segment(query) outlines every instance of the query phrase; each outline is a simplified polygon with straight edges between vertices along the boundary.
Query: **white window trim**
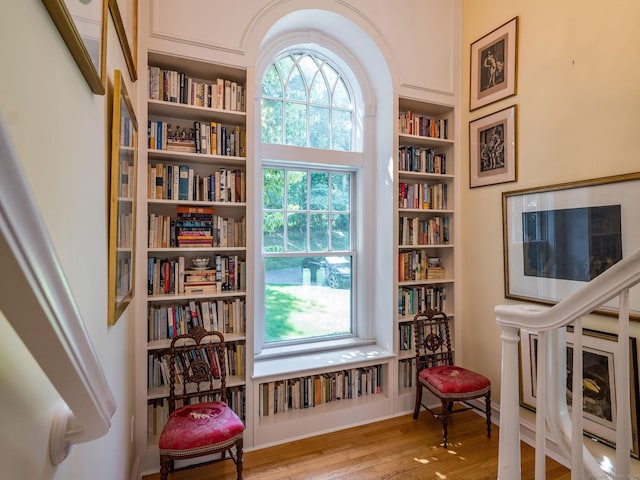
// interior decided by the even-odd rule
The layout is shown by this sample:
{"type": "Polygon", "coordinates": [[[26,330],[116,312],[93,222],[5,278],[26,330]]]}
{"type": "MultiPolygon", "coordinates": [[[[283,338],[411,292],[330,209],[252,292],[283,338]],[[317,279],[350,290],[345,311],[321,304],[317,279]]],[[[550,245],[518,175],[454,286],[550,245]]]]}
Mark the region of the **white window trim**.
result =
{"type": "MultiPolygon", "coordinates": [[[[254,166],[254,178],[262,179],[263,159],[272,159],[280,162],[303,162],[305,166],[319,166],[325,168],[343,167],[355,170],[355,183],[356,195],[354,209],[357,235],[353,247],[358,253],[356,278],[367,279],[359,282],[354,291],[355,303],[354,331],[357,336],[339,341],[333,340],[325,342],[317,341],[283,347],[265,347],[264,328],[264,302],[256,297],[254,304],[254,357],[256,361],[267,357],[303,354],[313,350],[349,347],[348,341],[359,343],[375,343],[372,306],[374,302],[366,283],[372,281],[375,246],[370,241],[364,242],[365,238],[371,239],[374,235],[371,219],[375,212],[374,191],[365,185],[372,185],[376,167],[375,159],[365,160],[373,154],[368,151],[364,139],[365,113],[370,114],[372,109],[365,107],[365,99],[369,100],[367,79],[354,56],[341,45],[322,34],[315,32],[314,38],[321,47],[309,46],[309,51],[317,50],[332,61],[341,70],[353,90],[355,106],[354,115],[356,130],[354,137],[354,151],[348,152],[262,143],[260,128],[256,128],[255,140],[256,150],[254,166]],[[346,60],[349,64],[344,61],[335,61],[337,55],[346,60]]],[[[260,118],[261,79],[278,54],[292,46],[304,47],[300,40],[309,43],[309,32],[301,33],[294,32],[280,37],[262,50],[261,60],[257,62],[254,106],[256,123],[260,118]]],[[[265,282],[263,265],[261,228],[262,216],[262,181],[255,181],[254,223],[256,227],[256,237],[254,243],[254,292],[264,292],[265,282]]]]}

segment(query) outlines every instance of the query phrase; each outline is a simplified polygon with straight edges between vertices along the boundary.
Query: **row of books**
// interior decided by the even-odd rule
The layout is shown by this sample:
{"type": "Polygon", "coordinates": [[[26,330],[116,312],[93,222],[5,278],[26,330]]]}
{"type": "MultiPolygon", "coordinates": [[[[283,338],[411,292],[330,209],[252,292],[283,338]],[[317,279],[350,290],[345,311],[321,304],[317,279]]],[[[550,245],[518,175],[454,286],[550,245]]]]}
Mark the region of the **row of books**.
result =
{"type": "MultiPolygon", "coordinates": [[[[157,444],[157,436],[159,436],[169,416],[169,405],[168,398],[150,399],[147,404],[147,436],[149,441],[157,444]]],[[[245,418],[245,388],[227,387],[227,395],[226,402],[242,420],[245,418]]],[[[194,398],[192,402],[207,402],[220,400],[220,395],[208,395],[200,397],[194,398]]],[[[184,402],[176,402],[176,407],[178,408],[184,405],[184,402]]]]}
{"type": "Polygon", "coordinates": [[[405,281],[431,280],[435,278],[429,275],[429,270],[433,270],[434,268],[439,272],[443,273],[435,276],[436,279],[444,279],[444,269],[441,267],[428,267],[428,258],[429,256],[426,251],[418,250],[399,253],[398,273],[400,282],[405,281]]]}
{"type": "Polygon", "coordinates": [[[399,351],[410,351],[414,350],[414,336],[413,327],[412,323],[402,323],[398,325],[399,333],[399,351]]]}
{"type": "Polygon", "coordinates": [[[259,413],[261,417],[274,415],[295,409],[312,408],[329,402],[378,394],[382,393],[382,365],[373,365],[375,366],[364,367],[284,380],[265,383],[259,385],[259,413]]]}
{"type": "MultiPolygon", "coordinates": [[[[226,349],[218,356],[213,353],[210,357],[203,357],[218,379],[221,366],[221,362],[225,362],[224,367],[228,376],[238,376],[243,377],[245,372],[244,359],[244,354],[246,350],[244,343],[226,343],[226,349]],[[213,360],[213,364],[209,363],[213,360]]],[[[169,354],[165,351],[153,351],[148,353],[148,389],[156,389],[169,384],[169,354]]],[[[178,357],[176,363],[176,370],[181,373],[189,364],[189,358],[178,357]]],[[[217,355],[219,350],[214,350],[217,355]]]]}
{"type": "Polygon", "coordinates": [[[415,217],[407,217],[403,216],[399,218],[399,242],[400,246],[440,245],[445,245],[449,243],[449,217],[442,217],[438,216],[426,219],[415,217]]]}
{"type": "Polygon", "coordinates": [[[417,209],[430,210],[428,209],[439,210],[447,209],[447,200],[448,186],[446,183],[432,184],[425,182],[418,182],[412,183],[400,182],[398,187],[399,197],[398,201],[399,208],[417,209]]]}
{"type": "MultiPolygon", "coordinates": [[[[398,325],[399,333],[399,351],[411,351],[415,350],[414,340],[415,342],[413,323],[409,322],[410,323],[401,323],[398,325]]],[[[447,338],[444,326],[440,325],[437,331],[432,331],[443,339],[447,338]]],[[[433,346],[438,352],[447,348],[446,344],[440,344],[434,343],[433,346]]],[[[429,332],[425,332],[425,336],[429,334],[429,332]]]]}
{"type": "Polygon", "coordinates": [[[120,130],[119,147],[133,147],[135,144],[135,138],[136,130],[133,124],[133,122],[129,115],[122,111],[122,115],[120,119],[120,130]]]}
{"type": "Polygon", "coordinates": [[[148,341],[154,341],[170,339],[177,333],[186,330],[188,324],[192,328],[194,323],[202,325],[205,329],[219,331],[225,334],[244,334],[246,327],[246,312],[245,301],[242,297],[234,299],[221,299],[213,301],[206,300],[192,301],[185,303],[161,304],[150,304],[148,308],[148,341]],[[180,329],[169,330],[169,319],[175,316],[180,319],[178,323],[180,329]]]}
{"type": "MultiPolygon", "coordinates": [[[[209,226],[210,235],[200,239],[207,242],[199,246],[216,248],[241,247],[246,246],[246,222],[244,217],[237,219],[232,217],[226,218],[214,214],[209,222],[205,224],[209,226]]],[[[167,215],[158,215],[151,213],[148,220],[148,248],[172,248],[192,246],[183,237],[185,237],[184,223],[167,215]]]]}
{"type": "Polygon", "coordinates": [[[444,139],[448,139],[448,118],[439,119],[433,118],[426,115],[419,114],[409,111],[399,113],[399,133],[403,134],[444,139]]]}
{"type": "Polygon", "coordinates": [[[131,294],[132,290],[131,257],[129,254],[124,256],[119,256],[117,260],[117,266],[116,270],[118,274],[116,286],[116,301],[119,302],[127,296],[131,294]]]}
{"type": "Polygon", "coordinates": [[[202,175],[191,167],[187,165],[164,164],[159,162],[154,165],[148,164],[148,200],[176,200],[242,203],[246,201],[246,172],[236,169],[230,169],[222,167],[208,175],[202,175]]]}
{"type": "Polygon", "coordinates": [[[416,365],[415,358],[411,358],[409,359],[403,359],[398,362],[398,388],[404,388],[415,387],[417,379],[416,365]]]}
{"type": "Polygon", "coordinates": [[[148,120],[148,149],[153,150],[162,150],[180,152],[229,156],[246,157],[246,127],[237,125],[225,125],[215,121],[207,122],[194,121],[192,125],[188,127],[174,126],[170,123],[160,120],[148,120]]]}
{"type": "Polygon", "coordinates": [[[116,244],[118,249],[129,249],[133,248],[133,218],[132,213],[120,213],[119,216],[116,244]]]}
{"type": "Polygon", "coordinates": [[[161,100],[173,103],[179,103],[194,106],[213,109],[221,109],[242,112],[246,111],[246,97],[245,86],[233,80],[220,78],[208,80],[196,79],[187,75],[183,72],[169,69],[163,69],[157,66],[148,66],[148,98],[154,100],[161,100]]]}
{"type": "Polygon", "coordinates": [[[246,265],[245,260],[236,255],[223,256],[219,255],[212,255],[213,264],[209,270],[201,270],[185,269],[185,258],[181,256],[173,259],[164,259],[153,257],[148,257],[148,276],[147,295],[186,294],[217,294],[229,291],[246,291],[246,265]]]}
{"type": "Polygon", "coordinates": [[[435,154],[435,149],[415,146],[401,146],[398,150],[398,167],[399,171],[403,171],[434,174],[447,174],[446,153],[435,154]]]}
{"type": "Polygon", "coordinates": [[[135,192],[135,173],[133,164],[131,164],[126,160],[120,160],[120,175],[119,188],[118,195],[119,199],[133,199],[135,192]]]}
{"type": "Polygon", "coordinates": [[[437,311],[446,311],[447,303],[447,290],[445,286],[423,285],[411,287],[400,287],[398,290],[398,315],[402,317],[409,316],[413,316],[420,312],[423,312],[430,308],[437,311]]]}

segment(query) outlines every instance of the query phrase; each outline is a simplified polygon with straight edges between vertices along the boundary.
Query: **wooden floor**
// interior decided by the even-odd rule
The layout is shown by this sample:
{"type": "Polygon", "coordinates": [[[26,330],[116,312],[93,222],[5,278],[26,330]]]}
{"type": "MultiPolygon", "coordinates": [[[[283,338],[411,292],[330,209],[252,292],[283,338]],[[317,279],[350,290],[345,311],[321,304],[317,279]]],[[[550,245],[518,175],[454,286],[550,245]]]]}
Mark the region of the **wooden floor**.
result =
{"type": "MultiPolygon", "coordinates": [[[[244,480],[300,480],[304,479],[361,480],[410,480],[423,479],[446,480],[466,480],[497,479],[498,459],[498,427],[493,425],[491,440],[486,437],[486,425],[484,419],[472,411],[458,414],[449,423],[449,449],[441,447],[441,424],[423,410],[415,422],[411,415],[403,416],[324,435],[244,453],[244,480]]],[[[235,465],[230,460],[220,463],[196,467],[174,472],[169,475],[169,480],[225,480],[235,479],[235,465]]],[[[534,479],[534,449],[523,443],[521,447],[522,479],[534,479]]],[[[547,457],[547,478],[557,480],[570,480],[570,471],[547,457]]],[[[143,480],[159,480],[159,474],[144,476],[143,480]]]]}

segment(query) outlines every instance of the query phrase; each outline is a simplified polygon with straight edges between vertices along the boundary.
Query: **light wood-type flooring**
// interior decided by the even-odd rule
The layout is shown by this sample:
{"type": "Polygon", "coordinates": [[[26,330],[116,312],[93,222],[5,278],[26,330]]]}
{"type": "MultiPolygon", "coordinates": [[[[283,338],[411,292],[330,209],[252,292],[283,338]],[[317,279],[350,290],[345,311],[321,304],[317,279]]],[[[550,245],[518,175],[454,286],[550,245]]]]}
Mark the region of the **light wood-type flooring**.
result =
{"type": "MultiPolygon", "coordinates": [[[[244,480],[320,480],[324,479],[341,480],[466,480],[497,479],[498,461],[498,427],[493,424],[491,440],[486,437],[486,424],[484,418],[472,411],[454,415],[449,424],[449,449],[442,448],[441,424],[423,409],[415,422],[410,414],[344,430],[245,453],[244,458],[244,480]]],[[[224,462],[190,468],[170,473],[169,480],[235,480],[235,465],[229,460],[224,462]]],[[[521,443],[522,479],[534,479],[534,450],[526,444],[521,443]]],[[[547,457],[547,479],[570,480],[570,470],[547,457]]],[[[142,480],[158,480],[159,474],[144,476],[142,480]]]]}

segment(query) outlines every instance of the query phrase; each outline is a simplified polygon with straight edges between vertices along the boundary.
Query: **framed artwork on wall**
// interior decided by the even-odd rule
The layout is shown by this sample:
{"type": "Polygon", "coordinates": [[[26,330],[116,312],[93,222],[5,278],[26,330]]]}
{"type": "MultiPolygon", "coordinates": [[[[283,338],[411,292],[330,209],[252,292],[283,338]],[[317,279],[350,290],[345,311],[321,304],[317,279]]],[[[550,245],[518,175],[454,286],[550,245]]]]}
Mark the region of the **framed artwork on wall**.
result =
{"type": "Polygon", "coordinates": [[[52,19],[93,93],[101,95],[105,95],[106,71],[106,26],[107,0],[42,0],[52,19]]]}
{"type": "MultiPolygon", "coordinates": [[[[581,288],[588,282],[626,256],[640,249],[640,227],[637,220],[637,207],[640,203],[640,172],[507,192],[502,193],[505,298],[547,304],[555,304],[581,288]]],[[[629,317],[634,320],[640,320],[640,291],[629,291],[629,317]]],[[[618,301],[617,296],[594,312],[617,317],[618,301]]]]}
{"type": "Polygon", "coordinates": [[[137,65],[138,17],[138,0],[108,0],[109,9],[111,13],[130,76],[132,82],[137,81],[137,65]]]}
{"type": "MultiPolygon", "coordinates": [[[[610,446],[615,447],[616,429],[616,396],[617,392],[615,370],[614,366],[618,360],[617,335],[583,328],[583,426],[585,435],[595,438],[610,446]]],[[[520,366],[521,378],[520,406],[536,411],[538,336],[536,332],[522,329],[520,334],[521,362],[520,366]]],[[[640,449],[638,435],[638,415],[639,403],[637,387],[638,383],[638,371],[636,338],[629,337],[629,374],[632,440],[631,445],[631,457],[640,458],[640,449]]],[[[571,409],[571,392],[573,369],[573,331],[569,326],[566,334],[567,346],[566,350],[567,368],[567,406],[571,409]]]]}
{"type": "Polygon", "coordinates": [[[517,31],[518,27],[518,16],[509,21],[471,44],[470,97],[470,111],[516,94],[517,31]]]}
{"type": "Polygon", "coordinates": [[[114,77],[111,159],[111,182],[109,221],[109,256],[108,279],[109,284],[108,307],[108,325],[114,325],[133,298],[134,273],[136,194],[137,144],[137,122],[131,101],[119,70],[114,70],[114,77]]]}
{"type": "Polygon", "coordinates": [[[516,107],[515,105],[470,122],[469,127],[470,162],[470,188],[508,182],[516,181],[516,107]]]}

